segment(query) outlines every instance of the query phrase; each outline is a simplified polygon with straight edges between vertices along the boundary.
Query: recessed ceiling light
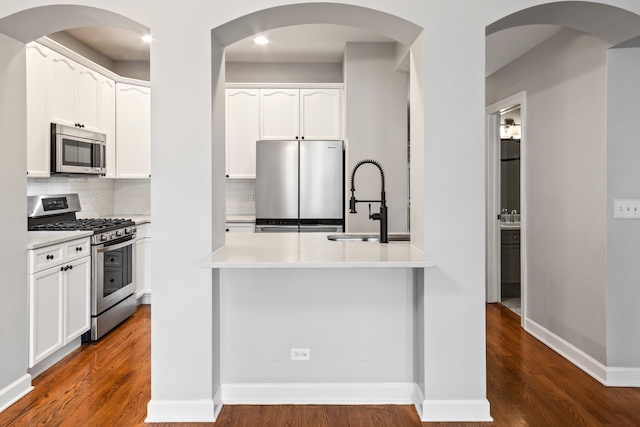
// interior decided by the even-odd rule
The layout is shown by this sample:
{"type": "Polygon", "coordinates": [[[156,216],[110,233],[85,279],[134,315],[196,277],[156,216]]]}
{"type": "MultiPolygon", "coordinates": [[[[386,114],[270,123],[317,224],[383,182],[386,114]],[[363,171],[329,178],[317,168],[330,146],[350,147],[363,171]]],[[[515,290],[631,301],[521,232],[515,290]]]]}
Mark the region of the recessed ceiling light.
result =
{"type": "Polygon", "coordinates": [[[261,36],[254,38],[254,43],[261,45],[264,45],[269,43],[269,41],[266,37],[262,36],[261,36]]]}
{"type": "Polygon", "coordinates": [[[144,42],[151,43],[153,39],[151,35],[143,35],[141,38],[144,42]]]}

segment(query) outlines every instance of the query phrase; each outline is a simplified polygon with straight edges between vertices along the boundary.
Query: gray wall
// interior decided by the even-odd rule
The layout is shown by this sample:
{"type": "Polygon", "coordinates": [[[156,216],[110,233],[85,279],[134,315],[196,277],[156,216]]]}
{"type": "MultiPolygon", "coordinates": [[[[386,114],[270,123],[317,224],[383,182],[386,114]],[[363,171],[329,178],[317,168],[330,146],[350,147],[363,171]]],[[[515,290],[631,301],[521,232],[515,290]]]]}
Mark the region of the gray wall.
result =
{"type": "Polygon", "coordinates": [[[343,83],[342,66],[340,63],[272,63],[250,62],[227,62],[225,68],[227,83],[343,83]]]}
{"type": "MultiPolygon", "coordinates": [[[[408,141],[408,74],[395,71],[395,43],[347,43],[344,58],[347,156],[346,167],[347,181],[355,164],[360,160],[371,158],[381,163],[385,170],[386,184],[386,194],[389,217],[388,224],[390,232],[398,232],[407,231],[408,176],[407,145],[408,141]]],[[[358,169],[355,181],[356,198],[380,200],[380,174],[374,165],[364,165],[358,169]]],[[[363,203],[357,206],[358,214],[347,215],[347,227],[350,232],[379,231],[379,222],[368,219],[368,205],[363,203]]],[[[372,212],[378,212],[379,203],[372,203],[372,212]]],[[[346,197],[350,197],[350,186],[348,181],[346,197]]]]}
{"type": "Polygon", "coordinates": [[[608,51],[607,60],[608,109],[607,114],[607,190],[606,213],[607,235],[607,289],[606,293],[607,315],[607,365],[615,367],[631,367],[640,368],[640,310],[638,306],[640,299],[640,264],[638,260],[640,253],[640,220],[613,219],[614,199],[640,199],[640,145],[637,140],[640,133],[640,82],[638,78],[640,70],[640,48],[632,49],[612,49],[608,51]]]}
{"type": "Polygon", "coordinates": [[[602,363],[606,363],[605,332],[605,297],[606,233],[604,216],[606,197],[606,103],[605,66],[607,43],[591,36],[571,30],[565,29],[488,78],[486,82],[487,106],[525,89],[527,106],[526,129],[527,158],[524,165],[526,177],[527,265],[527,293],[525,297],[529,318],[559,336],[602,363]]]}
{"type": "MultiPolygon", "coordinates": [[[[1,216],[3,223],[9,225],[0,227],[0,322],[0,391],[21,379],[30,386],[30,378],[27,374],[28,352],[28,288],[26,246],[26,190],[26,150],[23,142],[26,138],[26,60],[24,44],[0,35],[0,109],[0,127],[3,131],[0,141],[0,197],[4,201],[1,216]]],[[[0,396],[0,409],[7,403],[2,399],[14,397],[21,391],[15,389],[0,396]]]]}

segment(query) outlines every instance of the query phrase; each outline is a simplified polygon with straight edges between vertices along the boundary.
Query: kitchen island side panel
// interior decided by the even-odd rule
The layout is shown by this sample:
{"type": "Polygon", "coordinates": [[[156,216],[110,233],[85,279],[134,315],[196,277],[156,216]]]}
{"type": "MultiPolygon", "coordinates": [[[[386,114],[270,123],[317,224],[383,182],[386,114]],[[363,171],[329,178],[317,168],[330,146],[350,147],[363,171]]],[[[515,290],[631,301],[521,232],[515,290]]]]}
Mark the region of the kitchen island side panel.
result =
{"type": "Polygon", "coordinates": [[[220,340],[221,356],[221,379],[223,384],[254,383],[301,383],[305,384],[326,383],[344,384],[355,383],[415,383],[414,302],[413,271],[408,268],[346,269],[339,268],[324,269],[221,269],[221,322],[220,340]],[[291,361],[291,348],[305,348],[310,350],[310,361],[291,361]]]}

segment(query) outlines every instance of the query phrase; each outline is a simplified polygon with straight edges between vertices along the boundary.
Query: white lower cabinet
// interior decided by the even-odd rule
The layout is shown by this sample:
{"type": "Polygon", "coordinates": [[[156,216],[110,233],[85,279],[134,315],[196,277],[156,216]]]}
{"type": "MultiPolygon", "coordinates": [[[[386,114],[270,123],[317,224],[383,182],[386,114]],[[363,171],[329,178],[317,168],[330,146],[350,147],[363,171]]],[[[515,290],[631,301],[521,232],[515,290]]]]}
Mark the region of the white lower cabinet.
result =
{"type": "Polygon", "coordinates": [[[29,251],[30,264],[29,285],[30,310],[29,345],[29,367],[31,368],[90,329],[90,304],[91,260],[89,251],[85,249],[90,246],[87,238],[41,248],[29,251]],[[36,261],[43,257],[51,262],[47,265],[36,261]],[[61,254],[56,258],[53,254],[61,254]]]}
{"type": "Polygon", "coordinates": [[[150,304],[150,266],[151,224],[149,223],[143,224],[137,225],[136,259],[136,296],[139,303],[144,304],[150,304]]]}

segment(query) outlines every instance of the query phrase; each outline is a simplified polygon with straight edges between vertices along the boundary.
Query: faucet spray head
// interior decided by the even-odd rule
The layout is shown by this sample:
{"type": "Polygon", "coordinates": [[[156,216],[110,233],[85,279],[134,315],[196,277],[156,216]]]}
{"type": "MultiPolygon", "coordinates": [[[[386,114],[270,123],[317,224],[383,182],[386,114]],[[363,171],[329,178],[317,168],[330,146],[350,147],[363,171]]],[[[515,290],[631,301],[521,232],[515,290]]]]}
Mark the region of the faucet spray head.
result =
{"type": "Polygon", "coordinates": [[[354,191],[352,189],[352,194],[350,200],[350,213],[353,214],[357,213],[356,208],[356,199],[354,195],[354,191]]]}

